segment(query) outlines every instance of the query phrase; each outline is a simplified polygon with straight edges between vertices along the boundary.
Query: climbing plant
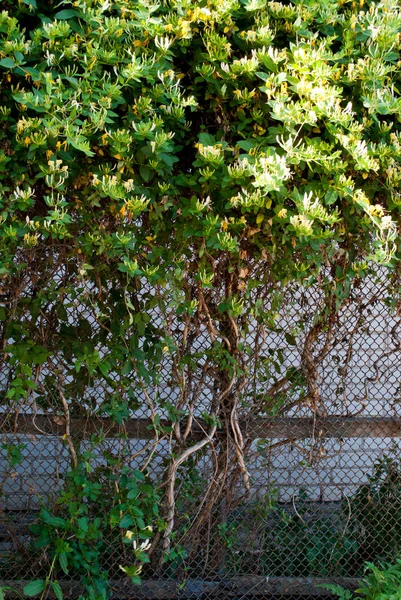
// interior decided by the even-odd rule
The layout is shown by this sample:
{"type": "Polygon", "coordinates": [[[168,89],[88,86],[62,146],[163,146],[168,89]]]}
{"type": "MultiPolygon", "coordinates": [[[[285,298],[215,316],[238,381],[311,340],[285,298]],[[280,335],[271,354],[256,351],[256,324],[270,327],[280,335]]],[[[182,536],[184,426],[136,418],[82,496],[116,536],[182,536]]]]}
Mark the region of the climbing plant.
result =
{"type": "MultiPolygon", "coordinates": [[[[163,0],[80,0],[56,3],[39,0],[3,0],[0,18],[0,278],[1,361],[7,374],[2,394],[10,431],[18,429],[18,416],[27,412],[40,436],[39,415],[56,415],[71,459],[63,493],[89,508],[66,516],[41,512],[45,525],[38,542],[55,578],[69,567],[59,536],[49,531],[83,526],[82,539],[67,550],[80,555],[104,536],[98,528],[117,527],[122,549],[137,515],[135,544],[151,537],[148,553],[159,567],[178,552],[196,552],[204,527],[223,495],[227,500],[241,484],[245,496],[251,488],[246,459],[250,445],[241,422],[254,414],[281,415],[298,405],[320,416],[327,410],[319,392],[317,369],[330,345],[332,327],[355,282],[379,262],[397,274],[401,168],[400,82],[401,12],[397,0],[368,1],[334,0],[295,0],[288,2],[249,0],[163,0]],[[150,511],[157,483],[147,483],[133,492],[114,448],[102,476],[111,479],[104,488],[113,499],[107,522],[97,520],[96,500],[89,488],[91,467],[73,423],[98,417],[98,447],[108,435],[99,419],[106,419],[119,443],[119,457],[131,457],[126,426],[139,411],[148,417],[151,442],[144,446],[139,472],[144,474],[164,443],[168,448],[160,489],[160,516],[150,511]],[[260,349],[267,329],[275,330],[286,287],[318,285],[322,296],[303,346],[301,369],[290,368],[279,377],[285,359],[276,348],[265,356],[260,349]],[[212,448],[212,476],[199,495],[198,462],[212,448]],[[195,504],[196,520],[184,516],[195,504]],[[179,489],[186,493],[175,505],[179,489]]],[[[94,585],[89,561],[74,559],[74,571],[89,579],[90,597],[104,597],[104,587],[94,585]]],[[[108,580],[100,561],[96,568],[101,581],[108,580]]],[[[295,339],[296,331],[288,333],[289,344],[295,339]]]]}

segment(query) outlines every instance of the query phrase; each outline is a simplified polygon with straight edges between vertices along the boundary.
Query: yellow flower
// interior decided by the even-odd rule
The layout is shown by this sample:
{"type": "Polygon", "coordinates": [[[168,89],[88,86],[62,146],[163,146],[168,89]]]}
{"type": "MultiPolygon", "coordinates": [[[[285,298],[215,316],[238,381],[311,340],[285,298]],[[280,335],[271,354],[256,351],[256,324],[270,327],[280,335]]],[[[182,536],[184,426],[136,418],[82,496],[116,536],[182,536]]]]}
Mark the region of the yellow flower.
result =
{"type": "Polygon", "coordinates": [[[39,234],[38,233],[34,234],[28,233],[26,234],[25,234],[23,239],[24,239],[25,244],[31,247],[37,245],[38,241],[39,234]]]}
{"type": "Polygon", "coordinates": [[[371,206],[368,209],[369,214],[372,216],[383,217],[385,213],[384,214],[384,210],[382,206],[378,204],[371,206]]]}

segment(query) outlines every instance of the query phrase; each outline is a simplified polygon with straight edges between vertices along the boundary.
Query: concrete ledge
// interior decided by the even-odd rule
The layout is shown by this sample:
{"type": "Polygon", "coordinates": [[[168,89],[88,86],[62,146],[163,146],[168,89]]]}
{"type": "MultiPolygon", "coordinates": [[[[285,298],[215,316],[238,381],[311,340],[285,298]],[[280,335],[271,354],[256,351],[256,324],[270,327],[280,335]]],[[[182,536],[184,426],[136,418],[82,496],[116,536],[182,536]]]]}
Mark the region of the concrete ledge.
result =
{"type": "MultiPolygon", "coordinates": [[[[178,600],[195,599],[206,595],[211,599],[222,600],[243,597],[272,596],[294,596],[332,597],[331,593],[320,586],[327,584],[336,584],[351,590],[356,590],[361,580],[353,578],[295,578],[250,576],[236,577],[217,580],[209,580],[191,579],[181,582],[174,580],[144,580],[140,586],[135,586],[130,583],[115,581],[110,583],[110,588],[113,593],[111,597],[115,600],[178,600]]],[[[79,583],[74,581],[60,582],[63,592],[64,598],[77,598],[83,591],[79,583]]],[[[14,588],[15,592],[5,591],[6,598],[14,598],[21,593],[26,581],[0,581],[1,586],[14,588]]],[[[53,597],[50,590],[48,597],[53,597]]]]}

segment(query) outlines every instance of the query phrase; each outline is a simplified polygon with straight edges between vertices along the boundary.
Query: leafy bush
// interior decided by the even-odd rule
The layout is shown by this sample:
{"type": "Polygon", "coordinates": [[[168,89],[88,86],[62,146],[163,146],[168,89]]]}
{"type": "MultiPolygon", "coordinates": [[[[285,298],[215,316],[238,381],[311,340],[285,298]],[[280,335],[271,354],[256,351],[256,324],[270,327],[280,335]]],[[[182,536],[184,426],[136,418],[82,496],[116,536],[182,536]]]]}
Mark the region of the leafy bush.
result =
{"type": "Polygon", "coordinates": [[[350,502],[353,524],[358,529],[359,547],[359,562],[370,562],[379,560],[390,561],[400,554],[401,546],[401,460],[396,454],[385,456],[376,463],[375,468],[367,483],[361,486],[350,502]]]}
{"type": "MultiPolygon", "coordinates": [[[[152,282],[165,280],[174,255],[180,272],[196,258],[200,280],[205,285],[213,273],[211,260],[223,255],[239,259],[247,247],[253,258],[267,258],[277,278],[298,277],[310,267],[316,272],[329,261],[336,264],[345,257],[345,278],[363,268],[361,260],[372,254],[385,261],[390,260],[398,212],[399,100],[397,89],[400,16],[397,2],[366,3],[362,8],[349,2],[281,3],[231,0],[196,4],[183,0],[160,6],[126,0],[100,4],[94,1],[63,2],[63,9],[36,0],[10,4],[1,17],[2,121],[2,275],[10,278],[19,267],[12,259],[18,247],[34,248],[50,238],[57,247],[65,239],[68,255],[80,260],[81,276],[93,280],[98,272],[107,279],[111,262],[128,278],[141,274],[152,282]],[[104,257],[106,265],[93,265],[95,256],[104,257]]],[[[234,296],[222,310],[236,310],[234,296]]],[[[179,276],[173,282],[181,289],[179,276]]]]}
{"type": "Polygon", "coordinates": [[[51,514],[46,506],[41,509],[37,522],[30,527],[35,538],[34,549],[38,557],[33,563],[37,574],[44,570],[44,579],[36,580],[37,587],[41,583],[43,592],[55,572],[61,572],[81,582],[89,599],[107,598],[107,583],[109,578],[116,579],[122,576],[121,570],[129,576],[133,582],[139,583],[142,566],[150,561],[146,552],[149,548],[154,524],[159,525],[158,496],[154,488],[141,472],[122,467],[116,469],[116,460],[105,467],[90,468],[82,461],[77,469],[67,474],[65,488],[58,497],[56,508],[51,514]],[[44,557],[52,564],[50,572],[46,571],[47,562],[44,557]]]}
{"type": "Polygon", "coordinates": [[[360,586],[356,591],[357,597],[349,590],[347,590],[338,585],[330,584],[324,585],[325,588],[342,600],[351,600],[363,597],[367,600],[399,600],[401,597],[401,559],[398,559],[395,564],[386,564],[377,566],[372,563],[367,563],[366,568],[368,574],[363,581],[360,582],[360,586]]]}

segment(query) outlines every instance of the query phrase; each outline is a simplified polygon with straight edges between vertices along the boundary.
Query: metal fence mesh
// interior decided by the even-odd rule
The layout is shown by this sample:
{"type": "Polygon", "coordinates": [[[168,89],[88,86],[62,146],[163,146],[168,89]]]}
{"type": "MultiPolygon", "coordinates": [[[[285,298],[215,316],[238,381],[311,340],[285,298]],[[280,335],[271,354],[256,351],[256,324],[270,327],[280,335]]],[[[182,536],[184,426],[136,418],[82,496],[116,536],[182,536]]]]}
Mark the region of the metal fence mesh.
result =
{"type": "MultiPolygon", "coordinates": [[[[208,510],[203,501],[207,486],[216,485],[214,474],[224,440],[207,447],[178,471],[175,493],[175,519],[172,545],[185,550],[162,567],[151,565],[144,569],[142,586],[130,591],[129,597],[182,598],[186,597],[235,598],[289,595],[317,596],[328,593],[315,585],[322,581],[349,581],[362,576],[365,561],[392,560],[399,552],[401,541],[400,377],[399,294],[397,282],[382,270],[356,282],[334,320],[325,328],[316,328],[316,317],[324,298],[318,285],[302,288],[291,285],[267,296],[268,310],[278,313],[270,326],[259,327],[257,317],[242,324],[242,341],[251,375],[242,392],[238,415],[243,433],[246,465],[250,478],[250,494],[245,494],[243,479],[236,466],[230,473],[230,491],[208,510]],[[304,401],[307,394],[316,394],[314,407],[304,401]],[[283,406],[274,414],[268,404],[272,397],[276,406],[283,406]],[[203,519],[194,531],[191,525],[201,512],[203,519]]],[[[92,481],[102,481],[112,457],[119,457],[119,465],[145,472],[152,486],[160,486],[174,445],[172,431],[155,436],[149,418],[153,415],[169,423],[179,406],[180,389],[174,369],[174,352],[161,352],[157,380],[143,384],[144,374],[132,372],[132,388],[120,388],[120,369],[112,367],[105,377],[95,368],[84,383],[73,375],[78,372],[73,347],[86,341],[94,362],[102,360],[107,345],[91,302],[66,296],[62,304],[49,304],[27,328],[26,340],[41,336],[43,345],[56,333],[68,342],[37,367],[35,393],[17,399],[8,390],[18,387],[14,376],[15,364],[5,350],[1,357],[0,389],[4,398],[1,417],[1,448],[0,577],[2,581],[36,579],[45,569],[47,557],[39,549],[32,549],[32,527],[42,506],[56,506],[71,464],[71,440],[77,453],[94,448],[89,458],[92,481]],[[98,416],[105,405],[117,412],[122,399],[130,399],[129,420],[124,435],[115,436],[116,425],[98,416]],[[71,439],[66,436],[63,397],[70,408],[71,439]],[[94,435],[102,429],[104,436],[94,444],[94,435]]],[[[194,427],[204,422],[212,402],[214,381],[207,368],[211,341],[200,323],[192,328],[189,354],[196,360],[189,371],[194,427]]],[[[152,344],[162,330],[179,346],[184,327],[182,319],[152,303],[152,291],[144,287],[140,293],[145,311],[142,344],[152,344]]],[[[125,597],[118,564],[124,559],[122,547],[111,540],[102,560],[114,585],[114,597],[125,597]]],[[[61,573],[60,577],[74,593],[74,580],[61,573]]],[[[112,484],[103,480],[102,494],[112,484]]]]}

